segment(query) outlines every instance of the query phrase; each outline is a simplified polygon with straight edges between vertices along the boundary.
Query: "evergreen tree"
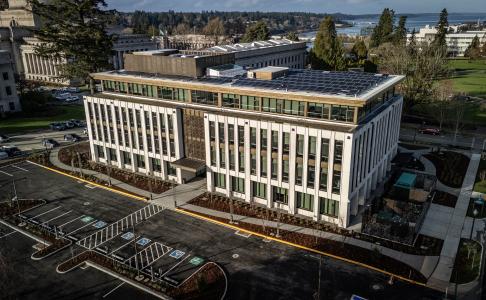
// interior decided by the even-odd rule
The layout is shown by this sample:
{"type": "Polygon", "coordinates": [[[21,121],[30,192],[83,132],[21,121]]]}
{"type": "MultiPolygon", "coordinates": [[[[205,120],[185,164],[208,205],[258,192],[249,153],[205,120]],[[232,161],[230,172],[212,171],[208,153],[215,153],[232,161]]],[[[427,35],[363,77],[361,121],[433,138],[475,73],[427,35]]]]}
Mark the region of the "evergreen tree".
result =
{"type": "Polygon", "coordinates": [[[397,27],[395,28],[394,35],[394,39],[393,41],[395,45],[405,45],[406,43],[406,39],[407,33],[406,24],[407,16],[400,16],[399,22],[397,27]]]}
{"type": "Polygon", "coordinates": [[[352,51],[360,61],[366,59],[368,54],[368,50],[363,40],[360,40],[354,44],[352,50],[352,51]]]}
{"type": "Polygon", "coordinates": [[[437,27],[437,33],[433,42],[434,46],[442,49],[442,51],[446,52],[447,50],[446,35],[448,32],[449,27],[448,18],[448,13],[446,8],[445,8],[441,11],[437,27]]]}
{"type": "Polygon", "coordinates": [[[62,62],[59,65],[60,79],[89,79],[93,91],[93,83],[90,73],[104,70],[111,67],[109,60],[112,55],[113,42],[117,38],[113,35],[108,35],[106,31],[107,22],[109,13],[102,9],[107,6],[104,0],[52,0],[46,3],[39,0],[28,0],[33,12],[43,20],[43,24],[40,29],[33,31],[41,42],[35,46],[36,53],[42,57],[62,62]]]}
{"type": "Polygon", "coordinates": [[[312,68],[316,69],[335,70],[342,70],[346,69],[346,61],[344,58],[344,48],[342,42],[338,36],[336,31],[335,24],[331,16],[327,16],[321,23],[315,39],[314,46],[312,50],[311,61],[312,68]]]}
{"type": "Polygon", "coordinates": [[[241,41],[244,42],[251,42],[255,41],[268,40],[270,37],[270,33],[268,28],[265,22],[264,21],[260,21],[255,24],[247,28],[247,29],[244,36],[242,37],[241,41]]]}
{"type": "Polygon", "coordinates": [[[394,20],[394,11],[386,7],[383,11],[378,23],[376,27],[374,28],[372,33],[370,47],[377,47],[382,44],[386,42],[390,42],[393,38],[394,20]]]}
{"type": "Polygon", "coordinates": [[[469,45],[465,51],[464,56],[469,58],[472,59],[478,59],[481,55],[480,41],[478,36],[476,35],[473,39],[470,45],[469,45]]]}
{"type": "Polygon", "coordinates": [[[416,32],[415,27],[412,31],[410,39],[409,39],[407,48],[408,52],[411,56],[415,55],[417,51],[417,47],[416,32]]]}
{"type": "Polygon", "coordinates": [[[291,31],[290,33],[289,31],[285,37],[287,39],[293,41],[299,41],[299,38],[296,32],[295,31],[291,31]]]}

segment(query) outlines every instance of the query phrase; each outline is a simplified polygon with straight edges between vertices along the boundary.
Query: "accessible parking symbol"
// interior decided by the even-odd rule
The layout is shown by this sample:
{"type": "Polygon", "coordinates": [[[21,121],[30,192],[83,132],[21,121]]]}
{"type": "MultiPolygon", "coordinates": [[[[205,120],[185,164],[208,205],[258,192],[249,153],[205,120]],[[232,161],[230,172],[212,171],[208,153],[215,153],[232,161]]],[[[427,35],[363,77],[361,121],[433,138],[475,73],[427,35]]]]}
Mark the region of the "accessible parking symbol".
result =
{"type": "Polygon", "coordinates": [[[151,240],[147,238],[143,238],[139,239],[136,243],[142,246],[144,246],[148,244],[148,242],[149,244],[151,240]]]}
{"type": "Polygon", "coordinates": [[[196,256],[197,257],[194,257],[188,262],[195,266],[197,266],[201,264],[203,263],[201,262],[205,261],[201,258],[196,256]]]}
{"type": "Polygon", "coordinates": [[[179,250],[175,250],[170,253],[170,257],[177,259],[181,258],[185,253],[185,252],[179,250]]]}
{"type": "Polygon", "coordinates": [[[94,220],[93,218],[89,216],[86,216],[82,218],[81,221],[85,223],[88,223],[94,220]]]}

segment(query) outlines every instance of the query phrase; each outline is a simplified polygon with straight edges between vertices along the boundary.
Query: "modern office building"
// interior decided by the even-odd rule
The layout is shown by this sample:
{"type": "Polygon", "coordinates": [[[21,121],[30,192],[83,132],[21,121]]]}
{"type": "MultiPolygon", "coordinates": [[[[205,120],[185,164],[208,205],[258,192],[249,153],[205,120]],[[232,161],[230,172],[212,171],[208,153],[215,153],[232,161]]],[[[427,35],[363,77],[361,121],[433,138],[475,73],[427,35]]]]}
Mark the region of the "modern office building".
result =
{"type": "Polygon", "coordinates": [[[14,63],[12,58],[9,52],[5,50],[0,50],[0,117],[3,117],[6,113],[17,112],[21,110],[21,106],[19,100],[19,98],[17,93],[13,67],[14,63]]]}
{"type": "Polygon", "coordinates": [[[116,40],[113,45],[113,50],[114,54],[112,60],[114,69],[116,70],[124,68],[123,57],[124,54],[131,53],[139,51],[149,51],[158,49],[158,43],[159,42],[147,35],[141,34],[120,34],[116,40]]]}
{"type": "Polygon", "coordinates": [[[306,42],[297,42],[286,39],[262,41],[257,41],[249,43],[242,43],[227,45],[221,45],[212,47],[205,50],[216,53],[234,53],[235,57],[235,64],[245,67],[254,68],[261,68],[269,66],[277,66],[301,69],[305,68],[306,60],[306,53],[307,47],[306,42]]]}
{"type": "Polygon", "coordinates": [[[97,162],[181,183],[197,176],[206,175],[208,191],[220,193],[243,201],[255,203],[347,227],[374,190],[385,177],[397,150],[403,98],[396,93],[395,87],[404,77],[356,72],[333,72],[269,66],[230,78],[205,76],[207,69],[234,63],[234,54],[193,55],[186,52],[177,54],[125,54],[125,70],[96,73],[93,78],[102,81],[103,92],[84,99],[92,158],[97,162]]]}
{"type": "MultiPolygon", "coordinates": [[[[480,31],[458,31],[460,27],[450,28],[451,32],[446,35],[446,41],[448,49],[448,53],[452,56],[464,56],[466,50],[472,42],[476,35],[479,39],[481,45],[486,43],[486,30],[480,31]]],[[[417,43],[422,43],[424,42],[429,43],[433,41],[437,33],[437,29],[428,25],[424,26],[426,27],[421,28],[415,36],[417,43]]],[[[409,40],[412,34],[408,34],[407,37],[409,40]]]]}

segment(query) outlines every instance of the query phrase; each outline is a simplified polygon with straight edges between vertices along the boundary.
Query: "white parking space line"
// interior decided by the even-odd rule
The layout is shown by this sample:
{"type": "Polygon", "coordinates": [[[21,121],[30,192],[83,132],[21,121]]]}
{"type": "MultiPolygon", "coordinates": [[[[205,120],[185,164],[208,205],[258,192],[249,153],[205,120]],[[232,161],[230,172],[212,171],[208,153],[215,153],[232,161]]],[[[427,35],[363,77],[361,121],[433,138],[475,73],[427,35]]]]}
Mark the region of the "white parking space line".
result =
{"type": "Polygon", "coordinates": [[[0,170],[0,173],[2,173],[8,176],[13,177],[13,175],[6,172],[0,170]]]}
{"type": "Polygon", "coordinates": [[[11,166],[23,171],[27,172],[31,172],[29,170],[22,168],[16,165],[11,165],[11,166]]]}
{"type": "Polygon", "coordinates": [[[74,234],[76,232],[77,232],[82,229],[97,222],[97,220],[94,221],[83,226],[67,234],[68,236],[74,234]]]}
{"type": "MultiPolygon", "coordinates": [[[[114,253],[128,245],[128,244],[133,243],[133,239],[131,240],[119,247],[114,250],[107,255],[110,255],[114,253]]],[[[135,236],[135,240],[139,239],[142,236],[140,235],[136,237],[135,236]]]]}
{"type": "Polygon", "coordinates": [[[160,276],[162,277],[169,273],[172,270],[184,261],[189,257],[191,256],[189,253],[186,257],[176,264],[171,268],[168,270],[163,274],[160,276]]]}
{"type": "Polygon", "coordinates": [[[59,228],[64,227],[64,226],[73,222],[84,217],[85,217],[85,215],[81,215],[83,216],[77,217],[57,227],[59,228]]]}
{"type": "Polygon", "coordinates": [[[105,298],[117,289],[121,287],[121,286],[125,284],[125,282],[123,282],[117,286],[103,296],[101,297],[104,298],[105,298]]]}
{"type": "Polygon", "coordinates": [[[9,233],[2,236],[0,236],[0,239],[7,237],[17,232],[18,231],[13,231],[9,233]]]}
{"type": "Polygon", "coordinates": [[[67,212],[57,216],[48,220],[42,223],[45,224],[49,222],[59,218],[68,214],[72,212],[72,210],[71,210],[67,212]]]}
{"type": "Polygon", "coordinates": [[[28,219],[32,219],[37,218],[43,215],[53,211],[57,209],[61,208],[61,206],[58,206],[52,209],[37,215],[30,218],[28,219]]]}

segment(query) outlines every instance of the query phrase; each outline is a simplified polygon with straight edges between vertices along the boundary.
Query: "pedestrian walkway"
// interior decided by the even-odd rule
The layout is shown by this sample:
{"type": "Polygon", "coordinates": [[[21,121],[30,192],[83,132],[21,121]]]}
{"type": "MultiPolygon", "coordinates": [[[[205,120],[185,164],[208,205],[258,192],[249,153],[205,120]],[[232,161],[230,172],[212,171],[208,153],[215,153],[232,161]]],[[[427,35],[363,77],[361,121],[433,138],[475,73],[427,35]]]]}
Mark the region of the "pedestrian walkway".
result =
{"type": "Polygon", "coordinates": [[[467,211],[479,164],[480,158],[480,154],[473,154],[470,161],[468,168],[457,203],[448,223],[446,237],[445,235],[444,244],[437,267],[427,285],[435,289],[444,290],[449,287],[449,282],[451,278],[452,271],[459,244],[463,230],[467,211]]]}

